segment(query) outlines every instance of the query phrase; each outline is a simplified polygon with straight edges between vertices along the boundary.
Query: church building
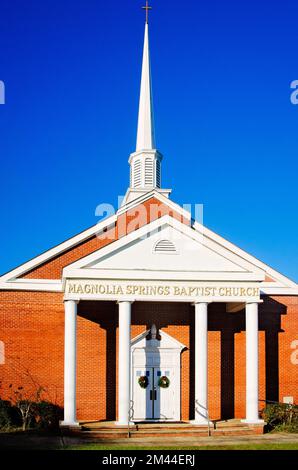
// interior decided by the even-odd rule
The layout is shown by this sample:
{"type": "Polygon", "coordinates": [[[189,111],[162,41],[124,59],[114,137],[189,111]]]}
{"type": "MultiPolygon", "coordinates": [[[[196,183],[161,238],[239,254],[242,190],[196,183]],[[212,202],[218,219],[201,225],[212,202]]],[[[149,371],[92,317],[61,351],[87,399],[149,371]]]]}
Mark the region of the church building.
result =
{"type": "Polygon", "coordinates": [[[207,426],[214,421],[237,420],[245,425],[263,430],[262,410],[268,402],[298,403],[298,284],[193,219],[191,214],[170,199],[171,190],[162,187],[162,155],[157,148],[155,138],[149,48],[148,23],[146,19],[136,149],[129,157],[130,183],[121,206],[116,213],[0,277],[0,368],[1,398],[9,398],[9,385],[22,386],[24,393],[38,383],[44,390],[46,399],[63,407],[65,416],[60,426],[79,426],[83,421],[111,422],[115,428],[137,423],[190,423],[194,426],[207,426]]]}

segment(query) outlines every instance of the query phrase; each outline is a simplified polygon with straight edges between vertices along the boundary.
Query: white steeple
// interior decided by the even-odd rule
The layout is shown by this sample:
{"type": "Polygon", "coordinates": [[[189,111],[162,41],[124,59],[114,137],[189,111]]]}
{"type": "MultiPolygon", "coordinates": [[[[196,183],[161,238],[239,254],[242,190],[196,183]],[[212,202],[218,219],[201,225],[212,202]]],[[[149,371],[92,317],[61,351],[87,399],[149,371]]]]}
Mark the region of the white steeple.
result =
{"type": "Polygon", "coordinates": [[[146,7],[142,7],[146,10],[146,17],[144,41],[143,57],[140,94],[137,136],[136,151],[130,155],[129,161],[130,167],[130,185],[122,204],[126,204],[139,196],[155,189],[168,197],[170,190],[161,190],[161,168],[162,154],[156,150],[152,90],[149,45],[149,39],[148,12],[151,8],[146,0],[146,7]]]}
{"type": "Polygon", "coordinates": [[[145,23],[145,30],[144,45],[141,84],[141,88],[139,106],[138,128],[137,135],[137,140],[136,151],[155,149],[155,139],[154,120],[152,94],[151,73],[150,61],[149,44],[148,23],[145,23]]]}

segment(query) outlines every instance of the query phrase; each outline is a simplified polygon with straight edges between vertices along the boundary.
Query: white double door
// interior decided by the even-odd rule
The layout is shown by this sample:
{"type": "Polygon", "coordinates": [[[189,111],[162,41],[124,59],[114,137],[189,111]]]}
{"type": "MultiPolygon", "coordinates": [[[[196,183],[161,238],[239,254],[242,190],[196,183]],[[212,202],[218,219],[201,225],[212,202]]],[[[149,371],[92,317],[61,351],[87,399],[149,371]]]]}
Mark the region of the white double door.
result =
{"type": "Polygon", "coordinates": [[[133,420],[137,420],[141,421],[146,420],[175,420],[175,370],[170,368],[162,369],[159,367],[147,367],[143,369],[134,368],[133,373],[133,420]],[[160,387],[159,382],[162,376],[166,376],[169,380],[169,386],[165,388],[160,387]],[[146,388],[142,388],[139,383],[139,377],[147,377],[148,384],[146,388]]]}

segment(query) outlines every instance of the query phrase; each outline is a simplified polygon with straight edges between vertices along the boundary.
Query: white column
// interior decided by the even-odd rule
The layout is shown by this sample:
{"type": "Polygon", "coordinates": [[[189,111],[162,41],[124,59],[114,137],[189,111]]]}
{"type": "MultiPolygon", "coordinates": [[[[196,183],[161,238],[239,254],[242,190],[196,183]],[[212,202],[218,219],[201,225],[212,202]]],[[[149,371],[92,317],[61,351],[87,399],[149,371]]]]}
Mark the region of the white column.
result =
{"type": "Polygon", "coordinates": [[[131,366],[131,336],[130,332],[131,326],[131,301],[119,301],[119,337],[118,360],[118,420],[116,424],[121,425],[127,425],[129,419],[130,397],[131,366]]]}
{"type": "Polygon", "coordinates": [[[263,420],[259,420],[258,405],[258,303],[247,303],[246,306],[246,418],[244,422],[252,424],[263,423],[263,420]]]}
{"type": "Polygon", "coordinates": [[[66,426],[73,426],[78,425],[76,418],[76,335],[77,313],[77,301],[70,300],[64,302],[65,312],[65,332],[64,355],[64,421],[60,424],[66,426]]]}
{"type": "Polygon", "coordinates": [[[195,418],[194,423],[200,425],[208,425],[208,340],[207,342],[208,334],[208,303],[196,303],[195,306],[195,418]]]}

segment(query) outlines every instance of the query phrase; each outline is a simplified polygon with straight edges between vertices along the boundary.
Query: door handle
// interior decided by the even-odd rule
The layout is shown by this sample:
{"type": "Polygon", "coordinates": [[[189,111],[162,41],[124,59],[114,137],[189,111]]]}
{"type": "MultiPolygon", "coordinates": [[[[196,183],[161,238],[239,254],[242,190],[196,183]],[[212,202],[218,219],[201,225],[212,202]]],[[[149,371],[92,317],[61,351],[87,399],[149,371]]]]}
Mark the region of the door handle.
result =
{"type": "Polygon", "coordinates": [[[150,390],[150,399],[152,402],[153,397],[152,390],[150,390]]]}
{"type": "Polygon", "coordinates": [[[158,391],[154,390],[154,395],[153,396],[153,392],[151,389],[150,391],[150,398],[151,402],[153,400],[157,400],[157,392],[158,391]]]}
{"type": "Polygon", "coordinates": [[[154,390],[154,400],[157,400],[157,392],[158,391],[154,390]]]}

